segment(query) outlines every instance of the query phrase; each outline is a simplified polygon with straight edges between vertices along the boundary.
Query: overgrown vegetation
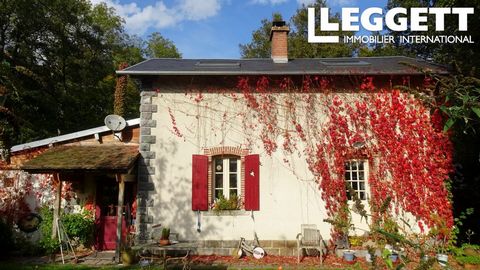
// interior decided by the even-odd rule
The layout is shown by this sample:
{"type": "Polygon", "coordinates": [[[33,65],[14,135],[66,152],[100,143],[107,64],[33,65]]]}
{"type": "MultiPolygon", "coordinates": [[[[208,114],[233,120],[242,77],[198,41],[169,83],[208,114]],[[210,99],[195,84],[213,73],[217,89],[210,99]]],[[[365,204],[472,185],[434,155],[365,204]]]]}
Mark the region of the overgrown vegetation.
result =
{"type": "MultiPolygon", "coordinates": [[[[94,228],[94,221],[91,215],[88,213],[82,212],[84,213],[72,213],[62,214],[61,221],[69,238],[74,241],[73,245],[77,246],[81,245],[88,246],[93,244],[94,228]]],[[[41,251],[47,254],[53,254],[59,250],[59,243],[57,239],[52,239],[53,210],[47,207],[42,207],[40,211],[43,221],[41,224],[40,228],[42,236],[39,245],[41,251]]]]}

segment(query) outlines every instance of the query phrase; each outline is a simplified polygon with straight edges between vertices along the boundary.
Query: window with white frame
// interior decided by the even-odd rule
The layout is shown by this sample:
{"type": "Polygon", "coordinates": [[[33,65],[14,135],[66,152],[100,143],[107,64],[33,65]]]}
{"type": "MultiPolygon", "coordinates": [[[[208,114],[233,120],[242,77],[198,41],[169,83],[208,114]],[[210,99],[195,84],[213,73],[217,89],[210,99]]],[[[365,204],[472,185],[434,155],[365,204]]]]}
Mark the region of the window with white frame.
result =
{"type": "Polygon", "coordinates": [[[213,188],[214,190],[214,200],[219,199],[223,196],[225,199],[229,199],[231,196],[235,196],[239,198],[241,194],[241,161],[240,157],[232,156],[224,157],[226,156],[218,156],[214,158],[213,166],[214,178],[213,188]]]}
{"type": "MultiPolygon", "coordinates": [[[[368,166],[366,160],[349,160],[345,162],[345,179],[348,185],[355,191],[357,195],[360,200],[367,200],[367,180],[368,166]]],[[[349,201],[353,199],[347,187],[347,197],[349,201]]]]}

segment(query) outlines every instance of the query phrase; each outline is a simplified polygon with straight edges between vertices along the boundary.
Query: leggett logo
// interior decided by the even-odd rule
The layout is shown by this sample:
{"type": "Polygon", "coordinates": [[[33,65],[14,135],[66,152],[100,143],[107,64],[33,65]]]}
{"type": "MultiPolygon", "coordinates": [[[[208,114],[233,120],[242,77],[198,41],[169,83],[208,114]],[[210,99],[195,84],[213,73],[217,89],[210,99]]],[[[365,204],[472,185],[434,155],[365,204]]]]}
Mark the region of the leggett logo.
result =
{"type": "MultiPolygon", "coordinates": [[[[468,31],[468,16],[474,14],[474,8],[470,7],[438,8],[431,8],[419,7],[407,9],[399,7],[390,9],[384,15],[384,10],[379,7],[374,7],[368,8],[360,13],[360,9],[356,7],[341,8],[341,26],[342,31],[360,31],[360,26],[367,31],[384,31],[385,26],[392,31],[398,32],[410,30],[412,32],[429,31],[428,21],[430,16],[435,19],[435,31],[441,32],[445,30],[445,16],[456,16],[458,19],[458,32],[464,32],[468,31]],[[406,16],[410,14],[410,21],[406,16]]],[[[470,35],[410,35],[398,36],[396,41],[394,36],[388,35],[380,35],[376,36],[368,35],[354,35],[350,36],[343,36],[343,43],[394,43],[397,41],[400,43],[474,43],[470,35]]],[[[316,26],[315,8],[308,8],[308,41],[311,43],[340,43],[340,36],[330,35],[321,35],[317,36],[315,32],[316,26]]],[[[329,8],[320,8],[319,20],[319,24],[320,31],[327,31],[334,32],[340,30],[340,24],[329,21],[329,8]]]]}

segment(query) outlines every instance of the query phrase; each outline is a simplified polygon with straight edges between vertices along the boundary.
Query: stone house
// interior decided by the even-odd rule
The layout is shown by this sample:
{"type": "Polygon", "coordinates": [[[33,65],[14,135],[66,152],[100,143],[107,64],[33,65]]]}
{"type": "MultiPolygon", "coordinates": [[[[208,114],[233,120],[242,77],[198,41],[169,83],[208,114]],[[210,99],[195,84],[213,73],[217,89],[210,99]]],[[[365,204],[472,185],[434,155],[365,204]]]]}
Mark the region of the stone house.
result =
{"type": "MultiPolygon", "coordinates": [[[[422,88],[425,81],[425,74],[421,69],[440,74],[447,74],[446,68],[424,61],[401,56],[361,58],[288,59],[287,27],[284,23],[276,23],[271,30],[272,52],[271,59],[150,59],[117,72],[118,75],[128,75],[141,83],[140,128],[140,157],[138,167],[138,188],[137,233],[140,241],[146,241],[151,237],[152,225],[160,223],[178,233],[180,240],[200,242],[199,253],[228,255],[238,244],[239,238],[253,239],[257,237],[269,254],[295,255],[295,238],[302,224],[316,224],[325,238],[329,238],[331,226],[324,221],[334,209],[328,199],[336,195],[331,193],[323,194],[326,189],[321,183],[328,175],[315,168],[323,165],[308,157],[323,141],[315,136],[322,133],[332,137],[328,130],[321,128],[332,122],[331,105],[337,103],[359,104],[372,94],[358,91],[372,88],[390,91],[397,85],[422,88]],[[233,201],[237,204],[228,211],[219,205],[233,201]],[[296,135],[295,143],[288,139],[296,135]]],[[[360,199],[366,203],[382,192],[370,190],[376,173],[382,166],[381,154],[368,157],[361,151],[378,139],[366,139],[369,130],[356,141],[348,140],[342,145],[353,154],[343,158],[342,178],[355,190],[360,199]]],[[[368,230],[368,226],[357,213],[351,212],[352,220],[356,228],[368,230]]],[[[419,221],[417,213],[413,210],[404,213],[414,225],[419,221]]],[[[344,116],[346,109],[337,115],[344,116]]],[[[346,196],[350,204],[353,198],[346,196]]]]}

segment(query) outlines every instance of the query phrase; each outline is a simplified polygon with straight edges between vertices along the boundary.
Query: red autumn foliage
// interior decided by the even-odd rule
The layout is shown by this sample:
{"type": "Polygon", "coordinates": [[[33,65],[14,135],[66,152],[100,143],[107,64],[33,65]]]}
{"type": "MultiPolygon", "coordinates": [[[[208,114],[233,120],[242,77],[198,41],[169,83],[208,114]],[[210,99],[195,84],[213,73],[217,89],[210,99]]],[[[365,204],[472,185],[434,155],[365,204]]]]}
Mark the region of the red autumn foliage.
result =
{"type": "MultiPolygon", "coordinates": [[[[306,154],[306,161],[319,184],[329,217],[335,216],[346,202],[345,182],[344,177],[346,159],[361,158],[369,161],[369,179],[372,209],[378,209],[388,196],[393,198],[395,212],[402,210],[412,214],[420,223],[432,227],[436,225],[432,217],[437,215],[447,222],[449,229],[453,224],[452,212],[447,190],[444,183],[452,169],[452,146],[447,135],[440,131],[438,115],[431,116],[428,111],[420,102],[409,95],[396,90],[378,90],[373,83],[373,77],[366,77],[359,86],[359,91],[351,101],[346,100],[346,96],[325,91],[325,79],[320,82],[307,76],[297,91],[292,91],[292,81],[284,78],[279,84],[279,89],[287,89],[301,96],[301,101],[296,97],[286,99],[284,103],[295,132],[276,132],[282,129],[273,114],[279,110],[275,90],[266,90],[271,84],[264,76],[257,81],[257,94],[252,93],[248,79],[241,79],[238,85],[247,103],[257,113],[261,128],[261,139],[268,154],[272,154],[276,148],[277,134],[283,134],[283,149],[289,152],[298,147],[297,140],[305,142],[305,149],[296,149],[306,154]],[[326,120],[315,119],[313,113],[320,106],[316,106],[315,100],[319,99],[319,92],[327,101],[326,120]],[[297,117],[297,111],[306,107],[312,111],[312,117],[297,117]],[[357,142],[365,142],[365,150],[355,152],[352,146],[357,142]],[[305,134],[304,129],[318,131],[313,135],[305,134]]],[[[405,84],[409,84],[409,78],[405,77],[405,84]]]]}
{"type": "MultiPolygon", "coordinates": [[[[395,89],[381,89],[375,85],[373,76],[364,78],[353,91],[345,93],[338,92],[330,87],[331,80],[325,78],[305,76],[300,83],[288,77],[282,78],[260,77],[256,80],[251,77],[239,78],[237,85],[238,93],[232,93],[231,89],[223,91],[218,89],[208,93],[215,95],[212,99],[219,100],[226,98],[236,103],[242,103],[233,108],[235,116],[240,118],[248,147],[259,142],[269,156],[280,149],[285,154],[282,158],[288,167],[292,157],[303,157],[318,185],[330,219],[340,214],[346,203],[345,170],[345,162],[350,159],[362,159],[368,161],[368,178],[372,218],[378,218],[378,210],[387,197],[392,198],[393,206],[391,210],[397,213],[408,212],[415,218],[421,229],[425,226],[432,228],[436,226],[435,217],[439,217],[446,222],[448,229],[453,226],[452,208],[445,184],[452,169],[452,146],[448,136],[440,127],[442,123],[441,115],[434,112],[432,116],[428,109],[412,96],[395,89]],[[357,150],[353,145],[362,145],[357,150]],[[248,108],[245,112],[239,108],[248,108]]],[[[194,105],[207,109],[212,109],[205,98],[194,105]]],[[[407,75],[403,80],[403,85],[410,86],[410,79],[407,75]]],[[[227,121],[226,113],[222,110],[223,121],[227,121]]],[[[175,131],[176,123],[172,116],[172,122],[175,131]]]]}

